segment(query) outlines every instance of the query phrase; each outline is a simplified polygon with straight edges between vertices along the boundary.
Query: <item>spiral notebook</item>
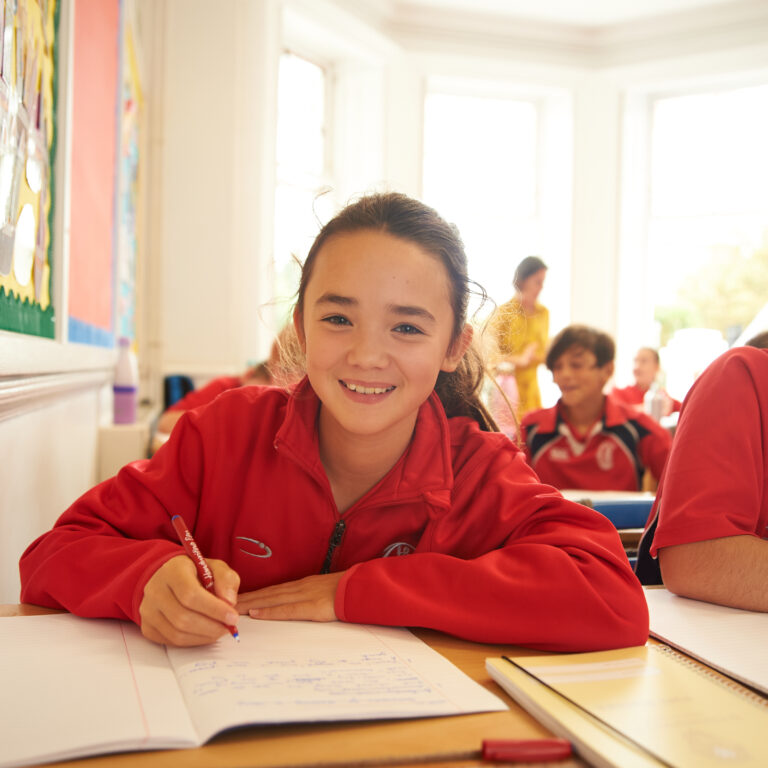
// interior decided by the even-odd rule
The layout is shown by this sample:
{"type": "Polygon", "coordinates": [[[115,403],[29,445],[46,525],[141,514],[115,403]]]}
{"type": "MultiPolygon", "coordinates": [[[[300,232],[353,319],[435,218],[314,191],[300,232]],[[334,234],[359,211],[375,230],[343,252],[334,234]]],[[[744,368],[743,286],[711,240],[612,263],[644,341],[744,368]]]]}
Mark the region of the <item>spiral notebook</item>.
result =
{"type": "Polygon", "coordinates": [[[768,655],[765,651],[766,638],[768,638],[768,613],[742,610],[676,596],[665,589],[653,587],[645,590],[650,616],[650,632],[653,636],[747,685],[752,686],[768,696],[768,655]]]}
{"type": "Polygon", "coordinates": [[[661,766],[712,768],[730,767],[763,768],[768,764],[768,743],[762,736],[768,729],[768,700],[720,676],[666,646],[650,645],[609,651],[562,655],[490,658],[485,661],[489,674],[522,706],[558,736],[570,739],[579,755],[597,768],[657,768],[661,766]]]}

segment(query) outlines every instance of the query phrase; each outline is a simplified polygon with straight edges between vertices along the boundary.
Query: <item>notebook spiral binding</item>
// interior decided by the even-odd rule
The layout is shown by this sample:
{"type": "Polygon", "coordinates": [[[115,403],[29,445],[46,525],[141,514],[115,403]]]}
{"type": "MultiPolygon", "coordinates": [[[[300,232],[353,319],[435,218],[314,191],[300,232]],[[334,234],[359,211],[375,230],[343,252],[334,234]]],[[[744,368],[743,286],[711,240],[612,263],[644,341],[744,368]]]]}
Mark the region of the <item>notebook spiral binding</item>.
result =
{"type": "Polygon", "coordinates": [[[768,709],[768,699],[759,693],[750,689],[741,683],[715,671],[694,659],[689,657],[666,645],[665,644],[647,646],[663,654],[692,669],[701,675],[719,684],[723,687],[751,702],[762,709],[768,709]]]}

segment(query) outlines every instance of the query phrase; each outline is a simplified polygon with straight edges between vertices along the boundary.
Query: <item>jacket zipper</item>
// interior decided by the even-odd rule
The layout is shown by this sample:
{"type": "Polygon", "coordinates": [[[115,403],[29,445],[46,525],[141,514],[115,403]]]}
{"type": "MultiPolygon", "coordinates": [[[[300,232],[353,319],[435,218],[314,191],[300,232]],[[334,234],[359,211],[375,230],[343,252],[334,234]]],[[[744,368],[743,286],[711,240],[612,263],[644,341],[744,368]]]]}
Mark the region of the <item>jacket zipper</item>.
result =
{"type": "Polygon", "coordinates": [[[334,553],[336,549],[340,544],[346,527],[346,522],[343,518],[337,521],[337,522],[330,538],[326,555],[323,566],[320,572],[322,574],[330,573],[330,569],[334,553]]]}

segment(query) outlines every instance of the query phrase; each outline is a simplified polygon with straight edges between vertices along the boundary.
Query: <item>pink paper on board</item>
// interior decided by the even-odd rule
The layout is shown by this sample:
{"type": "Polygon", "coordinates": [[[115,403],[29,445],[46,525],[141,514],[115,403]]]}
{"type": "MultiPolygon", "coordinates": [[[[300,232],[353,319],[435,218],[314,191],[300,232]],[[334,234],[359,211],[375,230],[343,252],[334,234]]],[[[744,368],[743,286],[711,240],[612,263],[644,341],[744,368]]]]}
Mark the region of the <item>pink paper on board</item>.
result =
{"type": "Polygon", "coordinates": [[[69,290],[69,314],[84,322],[105,330],[111,330],[114,303],[113,256],[113,227],[116,162],[116,112],[118,77],[119,0],[77,0],[74,25],[74,39],[71,210],[69,290]]]}

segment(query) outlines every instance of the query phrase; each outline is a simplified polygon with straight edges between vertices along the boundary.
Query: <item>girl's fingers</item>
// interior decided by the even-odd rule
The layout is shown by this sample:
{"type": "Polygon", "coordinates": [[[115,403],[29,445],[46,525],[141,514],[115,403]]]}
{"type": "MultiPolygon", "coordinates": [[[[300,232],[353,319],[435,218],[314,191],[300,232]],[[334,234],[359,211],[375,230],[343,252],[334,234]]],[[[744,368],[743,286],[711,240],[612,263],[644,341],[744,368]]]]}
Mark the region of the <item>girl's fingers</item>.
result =
{"type": "Polygon", "coordinates": [[[240,595],[237,607],[241,613],[247,613],[254,618],[329,621],[336,620],[334,605],[337,586],[344,572],[338,572],[331,574],[316,575],[299,580],[271,586],[260,590],[240,595]]]}
{"type": "MultiPolygon", "coordinates": [[[[232,604],[207,591],[200,582],[193,564],[187,556],[177,556],[163,564],[152,576],[145,587],[143,599],[139,608],[142,632],[148,639],[167,644],[183,646],[209,644],[228,631],[226,625],[236,625],[238,616],[232,604]]],[[[239,583],[239,576],[218,560],[220,573],[225,584],[225,594],[229,595],[233,584],[239,583]]]]}
{"type": "Polygon", "coordinates": [[[216,595],[231,605],[236,605],[240,582],[239,574],[227,565],[224,561],[212,559],[208,559],[207,562],[214,576],[214,588],[216,595]]]}

